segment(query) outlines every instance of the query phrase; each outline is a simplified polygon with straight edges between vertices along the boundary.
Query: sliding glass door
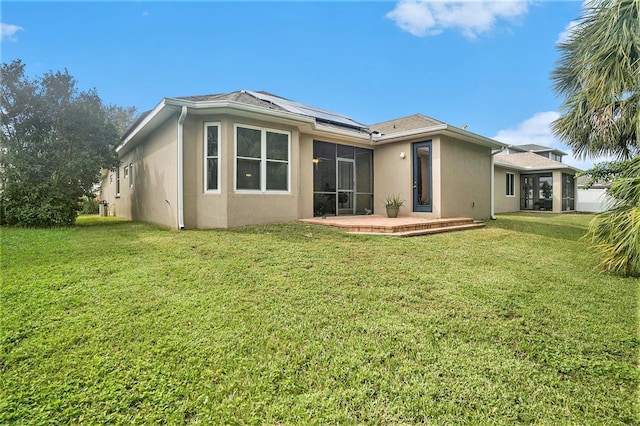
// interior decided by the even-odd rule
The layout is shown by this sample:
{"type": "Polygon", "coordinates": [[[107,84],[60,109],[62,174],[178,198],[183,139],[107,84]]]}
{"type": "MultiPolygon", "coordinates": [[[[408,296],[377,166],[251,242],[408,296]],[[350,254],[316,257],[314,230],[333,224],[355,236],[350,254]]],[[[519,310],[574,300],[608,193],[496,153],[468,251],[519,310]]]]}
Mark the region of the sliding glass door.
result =
{"type": "Polygon", "coordinates": [[[542,173],[540,174],[525,174],[521,175],[521,195],[520,210],[532,210],[553,211],[553,178],[551,173],[542,173]]]}

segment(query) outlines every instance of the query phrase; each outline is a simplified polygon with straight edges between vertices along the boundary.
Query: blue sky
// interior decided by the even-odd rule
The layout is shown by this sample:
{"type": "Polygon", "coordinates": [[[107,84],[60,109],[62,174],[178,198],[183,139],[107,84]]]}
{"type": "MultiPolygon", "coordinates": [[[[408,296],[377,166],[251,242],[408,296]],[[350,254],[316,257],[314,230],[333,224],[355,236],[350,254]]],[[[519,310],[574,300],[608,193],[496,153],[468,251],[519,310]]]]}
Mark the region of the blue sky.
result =
{"type": "MultiPolygon", "coordinates": [[[[571,151],[551,134],[548,123],[559,116],[558,110],[562,100],[554,95],[550,75],[558,56],[556,44],[571,23],[581,15],[581,1],[470,1],[460,2],[407,0],[403,1],[344,2],[340,1],[138,2],[2,2],[2,62],[22,59],[31,77],[66,68],[76,78],[80,89],[96,88],[105,103],[136,107],[141,112],[152,108],[165,97],[220,93],[243,89],[264,90],[293,100],[342,113],[360,122],[371,124],[419,112],[456,126],[468,125],[467,130],[508,143],[537,143],[571,151]]],[[[579,161],[570,157],[564,161],[582,169],[588,167],[595,160],[579,161]]]]}

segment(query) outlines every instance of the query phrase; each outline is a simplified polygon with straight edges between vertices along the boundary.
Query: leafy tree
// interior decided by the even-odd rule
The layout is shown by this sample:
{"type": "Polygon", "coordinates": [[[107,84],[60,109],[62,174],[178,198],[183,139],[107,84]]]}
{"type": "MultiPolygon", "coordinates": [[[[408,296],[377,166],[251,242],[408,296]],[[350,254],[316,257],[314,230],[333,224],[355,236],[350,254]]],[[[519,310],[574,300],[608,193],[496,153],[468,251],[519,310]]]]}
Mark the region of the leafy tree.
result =
{"type": "Polygon", "coordinates": [[[630,164],[630,160],[626,160],[624,161],[619,161],[601,162],[595,165],[589,170],[579,173],[579,176],[586,176],[588,179],[584,187],[589,190],[596,182],[609,183],[613,181],[629,168],[630,164]]]}
{"type": "Polygon", "coordinates": [[[2,64],[0,71],[2,93],[0,106],[0,175],[2,192],[1,196],[6,221],[9,225],[26,226],[67,226],[73,224],[81,207],[80,200],[83,195],[92,196],[91,187],[99,181],[100,168],[114,169],[119,163],[114,149],[119,137],[118,113],[128,110],[117,107],[105,107],[95,89],[81,92],[76,87],[76,81],[67,71],[49,72],[36,79],[29,79],[25,74],[25,66],[19,59],[8,64],[2,64]]]}
{"type": "Polygon", "coordinates": [[[562,57],[552,75],[556,91],[566,97],[562,107],[563,115],[553,123],[553,131],[570,146],[577,155],[584,157],[612,156],[622,161],[600,164],[585,173],[593,179],[614,179],[608,193],[614,201],[611,209],[596,216],[592,222],[587,236],[602,256],[602,268],[628,276],[640,276],[640,85],[640,0],[594,0],[586,4],[586,13],[567,41],[559,45],[562,57]]]}

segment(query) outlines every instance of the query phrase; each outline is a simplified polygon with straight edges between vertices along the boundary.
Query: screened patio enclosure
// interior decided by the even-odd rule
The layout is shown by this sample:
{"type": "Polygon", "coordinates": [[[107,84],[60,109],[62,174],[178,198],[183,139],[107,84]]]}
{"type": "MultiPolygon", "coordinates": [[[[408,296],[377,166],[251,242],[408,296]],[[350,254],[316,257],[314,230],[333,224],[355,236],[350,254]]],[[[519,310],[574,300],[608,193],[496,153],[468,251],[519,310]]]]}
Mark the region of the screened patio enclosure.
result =
{"type": "Polygon", "coordinates": [[[326,216],[364,214],[371,214],[373,210],[373,151],[369,149],[318,141],[313,142],[314,216],[326,216]]]}
{"type": "Polygon", "coordinates": [[[561,176],[560,184],[561,188],[554,188],[554,180],[553,173],[523,174],[520,177],[521,182],[520,203],[520,210],[527,210],[554,211],[554,191],[560,191],[560,198],[556,192],[556,202],[561,201],[561,205],[555,208],[562,207],[556,211],[571,211],[575,209],[575,181],[574,176],[563,172],[559,175],[555,172],[557,177],[561,176]]]}
{"type": "Polygon", "coordinates": [[[520,206],[521,210],[536,210],[553,211],[553,177],[551,173],[543,173],[541,174],[525,174],[521,175],[521,186],[522,188],[520,200],[520,206]]]}

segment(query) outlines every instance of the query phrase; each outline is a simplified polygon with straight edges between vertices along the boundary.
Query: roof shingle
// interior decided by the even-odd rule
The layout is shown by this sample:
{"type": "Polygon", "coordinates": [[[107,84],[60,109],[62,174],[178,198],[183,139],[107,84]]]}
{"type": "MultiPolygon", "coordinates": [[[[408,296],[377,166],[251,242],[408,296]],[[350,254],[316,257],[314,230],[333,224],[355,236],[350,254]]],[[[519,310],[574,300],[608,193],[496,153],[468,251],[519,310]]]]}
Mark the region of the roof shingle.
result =
{"type": "Polygon", "coordinates": [[[445,124],[445,123],[423,115],[421,114],[416,114],[409,116],[400,118],[372,125],[368,128],[373,131],[376,131],[382,134],[390,134],[405,131],[436,126],[445,124]]]}
{"type": "Polygon", "coordinates": [[[538,170],[550,169],[573,168],[565,164],[555,161],[532,152],[524,152],[520,153],[495,155],[494,159],[495,164],[512,168],[538,170]]]}

